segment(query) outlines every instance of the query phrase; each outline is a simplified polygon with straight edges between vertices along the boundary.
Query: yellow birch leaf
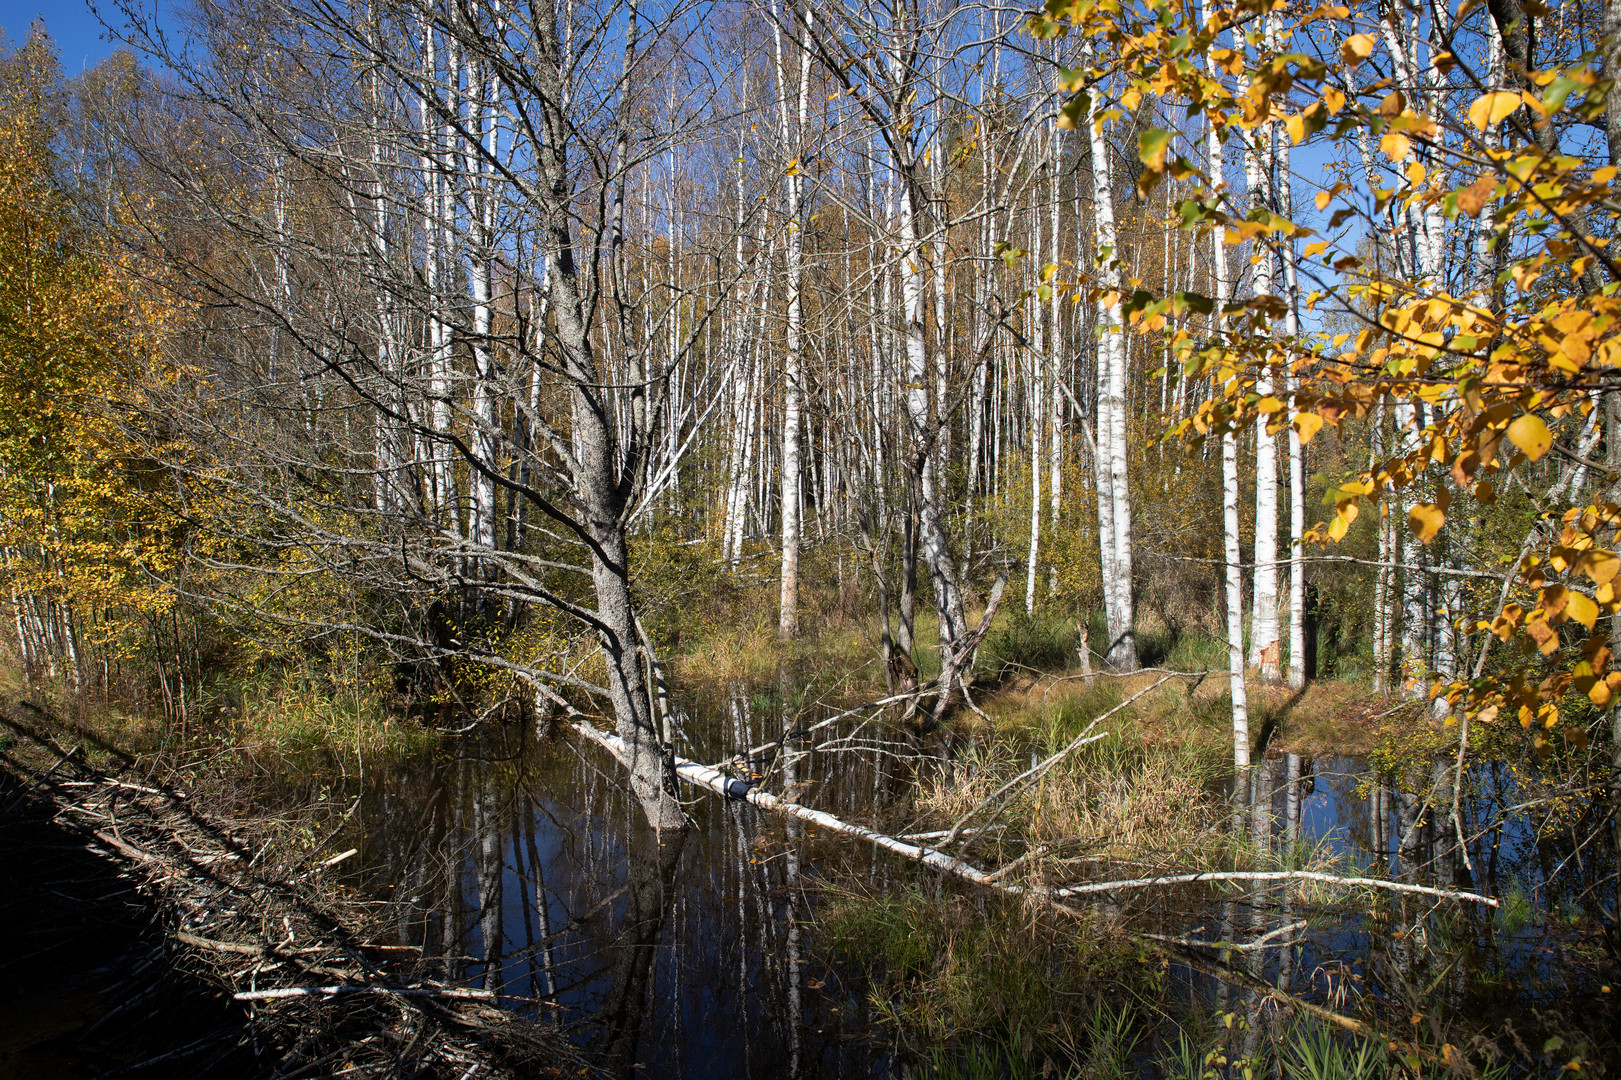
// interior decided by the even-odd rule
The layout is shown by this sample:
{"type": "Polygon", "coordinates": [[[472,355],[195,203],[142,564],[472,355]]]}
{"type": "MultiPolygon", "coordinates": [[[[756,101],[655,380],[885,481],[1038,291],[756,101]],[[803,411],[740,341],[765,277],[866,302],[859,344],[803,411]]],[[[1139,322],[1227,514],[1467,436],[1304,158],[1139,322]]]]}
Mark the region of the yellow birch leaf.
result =
{"type": "Polygon", "coordinates": [[[1405,135],[1395,132],[1390,132],[1381,137],[1380,148],[1392,161],[1402,161],[1411,154],[1411,142],[1405,135]]]}
{"type": "Polygon", "coordinates": [[[1546,425],[1539,417],[1529,414],[1524,414],[1517,418],[1506,431],[1510,441],[1532,461],[1536,461],[1548,451],[1552,444],[1552,436],[1546,425]]]}
{"type": "Polygon", "coordinates": [[[1300,413],[1294,419],[1293,424],[1297,431],[1302,445],[1308,444],[1323,425],[1323,419],[1317,413],[1300,413]]]}
{"type": "Polygon", "coordinates": [[[1341,57],[1344,62],[1353,66],[1368,58],[1372,53],[1375,43],[1373,36],[1368,34],[1358,34],[1350,37],[1341,44],[1341,57]]]}
{"type": "Polygon", "coordinates": [[[1468,118],[1479,130],[1484,131],[1500,122],[1515,111],[1521,104],[1520,94],[1504,91],[1488,93],[1477,99],[1468,109],[1468,118]]]}
{"type": "Polygon", "coordinates": [[[1590,598],[1571,589],[1568,594],[1568,599],[1565,610],[1567,617],[1579,622],[1589,630],[1593,629],[1599,613],[1596,603],[1590,598]]]}
{"type": "Polygon", "coordinates": [[[1445,513],[1440,507],[1433,504],[1422,503],[1413,507],[1409,512],[1409,526],[1422,544],[1427,545],[1438,532],[1445,520],[1445,513]]]}
{"type": "Polygon", "coordinates": [[[1621,558],[1611,551],[1595,548],[1584,552],[1580,561],[1581,568],[1595,584],[1600,586],[1608,584],[1621,569],[1621,558]]]}

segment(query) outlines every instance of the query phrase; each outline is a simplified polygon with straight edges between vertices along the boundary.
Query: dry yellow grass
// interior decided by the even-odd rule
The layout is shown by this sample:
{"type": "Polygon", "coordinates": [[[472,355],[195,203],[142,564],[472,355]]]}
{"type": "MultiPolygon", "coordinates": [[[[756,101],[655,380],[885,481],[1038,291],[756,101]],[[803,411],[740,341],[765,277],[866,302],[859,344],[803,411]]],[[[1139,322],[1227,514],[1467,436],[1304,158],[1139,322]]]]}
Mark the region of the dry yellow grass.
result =
{"type": "Polygon", "coordinates": [[[992,826],[977,841],[978,858],[993,866],[1036,849],[1038,855],[1020,864],[1020,876],[1071,876],[1083,861],[1092,871],[1116,864],[1165,863],[1188,859],[1212,866],[1224,860],[1228,841],[1208,826],[1231,811],[1214,782],[1217,778],[1208,755],[1163,743],[1144,743],[1118,735],[1081,749],[1038,778],[1024,782],[1001,807],[981,805],[1005,783],[1030,767],[1030,750],[1014,750],[1007,740],[997,742],[923,782],[916,807],[943,829],[979,807],[968,829],[992,826]]]}

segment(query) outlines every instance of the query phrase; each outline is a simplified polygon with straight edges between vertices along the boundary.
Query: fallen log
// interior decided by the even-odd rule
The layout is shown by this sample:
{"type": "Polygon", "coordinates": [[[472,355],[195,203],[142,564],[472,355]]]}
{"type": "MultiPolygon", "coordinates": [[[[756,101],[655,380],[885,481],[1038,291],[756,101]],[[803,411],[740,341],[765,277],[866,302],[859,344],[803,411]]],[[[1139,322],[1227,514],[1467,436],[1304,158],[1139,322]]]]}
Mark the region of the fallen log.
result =
{"type": "MultiPolygon", "coordinates": [[[[1348,887],[1362,887],[1498,906],[1497,899],[1472,892],[1441,889],[1373,878],[1347,877],[1315,871],[1210,871],[1085,884],[1055,888],[1044,886],[1029,887],[1000,880],[999,872],[990,872],[933,847],[916,844],[845,821],[828,813],[782,799],[712,767],[675,756],[675,766],[678,777],[731,800],[746,801],[767,810],[795,818],[838,834],[849,836],[964,881],[1013,895],[1036,895],[1055,902],[1082,896],[1173,885],[1230,881],[1308,880],[1348,887]]],[[[620,737],[600,730],[583,717],[576,720],[573,727],[621,761],[629,755],[620,737]]]]}
{"type": "Polygon", "coordinates": [[[1306,880],[1348,887],[1367,887],[1385,891],[1475,902],[1496,908],[1500,902],[1495,898],[1467,891],[1442,889],[1375,878],[1348,877],[1315,871],[1212,871],[1093,883],[1061,888],[1053,891],[1056,897],[1067,898],[1090,894],[1108,893],[1153,887],[1195,883],[1235,881],[1244,882],[1286,880],[1306,880]]]}
{"type": "Polygon", "coordinates": [[[341,984],[343,985],[289,987],[233,993],[233,999],[239,1001],[267,1001],[301,997],[328,997],[353,993],[378,993],[399,996],[459,999],[495,1002],[498,996],[492,991],[462,988],[421,988],[341,984]]]}
{"type": "MultiPolygon", "coordinates": [[[[746,801],[770,811],[793,817],[832,832],[850,836],[942,872],[979,885],[996,885],[984,871],[963,860],[931,848],[908,843],[895,837],[847,822],[828,813],[783,800],[709,766],[677,757],[676,772],[682,779],[730,799],[746,801]]],[[[604,732],[583,719],[573,725],[579,732],[594,741],[617,759],[623,760],[629,753],[619,736],[604,732]]],[[[1019,886],[999,886],[1005,890],[1024,891],[1019,886]]]]}

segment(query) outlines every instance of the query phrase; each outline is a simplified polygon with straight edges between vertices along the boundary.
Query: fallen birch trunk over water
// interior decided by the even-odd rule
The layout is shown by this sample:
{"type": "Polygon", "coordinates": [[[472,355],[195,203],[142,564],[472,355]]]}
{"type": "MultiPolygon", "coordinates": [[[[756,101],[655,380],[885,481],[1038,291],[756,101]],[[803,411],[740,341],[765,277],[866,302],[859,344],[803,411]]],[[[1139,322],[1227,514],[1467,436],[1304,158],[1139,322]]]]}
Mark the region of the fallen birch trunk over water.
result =
{"type": "Polygon", "coordinates": [[[325,986],[290,987],[234,993],[233,998],[237,1001],[268,1001],[299,997],[329,997],[352,993],[376,993],[400,996],[413,996],[473,1000],[495,1003],[497,996],[493,991],[461,988],[406,988],[371,985],[338,984],[325,986]]]}
{"type": "MultiPolygon", "coordinates": [[[[781,799],[767,792],[751,788],[747,782],[731,777],[713,767],[685,759],[675,758],[676,770],[681,778],[729,799],[749,802],[773,812],[790,816],[833,832],[863,840],[876,846],[974,884],[998,887],[985,872],[961,859],[847,822],[830,814],[781,799]]],[[[604,732],[582,719],[575,722],[575,729],[601,746],[621,761],[628,752],[619,736],[604,732]]],[[[1005,890],[1024,891],[1018,887],[999,886],[1005,890]]]]}
{"type": "MultiPolygon", "coordinates": [[[[1471,892],[1439,889],[1373,878],[1349,878],[1315,871],[1216,871],[1092,883],[1061,888],[1029,887],[1000,880],[1000,871],[988,872],[960,858],[854,824],[827,813],[778,798],[710,766],[675,757],[676,773],[683,779],[729,799],[748,802],[772,812],[790,816],[836,833],[858,839],[964,881],[1013,895],[1037,895],[1056,902],[1078,896],[1172,885],[1223,881],[1308,880],[1350,887],[1368,887],[1388,891],[1471,901],[1497,908],[1499,902],[1494,898],[1471,892]]],[[[574,728],[622,761],[628,752],[620,737],[600,730],[584,718],[575,719],[574,728]]]]}

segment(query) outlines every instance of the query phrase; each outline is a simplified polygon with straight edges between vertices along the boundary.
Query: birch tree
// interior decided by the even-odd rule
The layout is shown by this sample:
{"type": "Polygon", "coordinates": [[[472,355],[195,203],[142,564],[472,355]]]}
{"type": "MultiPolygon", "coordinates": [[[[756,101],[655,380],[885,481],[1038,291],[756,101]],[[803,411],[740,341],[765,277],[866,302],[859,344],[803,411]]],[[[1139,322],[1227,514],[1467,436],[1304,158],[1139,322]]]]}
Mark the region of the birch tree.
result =
{"type": "MultiPolygon", "coordinates": [[[[185,288],[221,301],[222,331],[242,335],[268,324],[281,339],[307,411],[305,429],[275,429],[271,414],[245,431],[222,403],[250,404],[280,390],[206,373],[223,406],[177,417],[219,453],[209,481],[264,516],[269,528],[319,572],[385,589],[419,616],[375,632],[388,648],[446,653],[504,670],[548,699],[581,692],[611,707],[631,787],[655,829],[684,828],[647,678],[653,659],[631,588],[628,530],[666,440],[672,375],[700,337],[677,321],[681,306],[636,289],[625,230],[629,180],[661,151],[670,132],[634,132],[650,90],[671,73],[671,56],[639,47],[686,16],[679,8],[646,25],[634,6],[560,10],[614,31],[589,37],[590,58],[573,53],[579,28],[559,21],[560,9],[544,3],[476,12],[416,4],[286,8],[279,23],[245,24],[211,8],[206,31],[218,47],[205,58],[165,57],[183,81],[177,95],[212,123],[249,182],[241,198],[222,198],[202,162],[166,162],[174,189],[196,215],[242,245],[238,265],[200,266],[171,251],[185,288]],[[349,505],[340,487],[317,514],[292,480],[304,463],[343,457],[352,475],[378,475],[375,440],[351,438],[342,411],[360,407],[407,435],[412,452],[389,477],[398,513],[349,505]],[[558,668],[559,654],[515,655],[502,647],[486,601],[547,608],[596,639],[601,683],[558,668]],[[502,547],[497,492],[524,503],[543,524],[529,550],[502,547]],[[389,340],[378,311],[403,309],[422,330],[404,359],[354,342],[389,340]],[[326,80],[309,81],[293,51],[312,39],[324,40],[334,60],[326,80]],[[348,121],[358,84],[387,119],[358,138],[348,121]],[[375,210],[390,218],[423,224],[384,234],[421,245],[409,255],[379,248],[375,210]],[[286,287],[263,288],[252,262],[262,254],[285,272],[286,287]],[[674,355],[654,349],[643,324],[676,328],[674,355]],[[429,602],[460,594],[471,601],[448,623],[429,602]],[[292,182],[301,201],[257,201],[255,187],[274,191],[292,182]],[[355,279],[393,307],[353,304],[355,279]],[[386,175],[369,167],[381,156],[391,163],[386,175]],[[456,476],[468,478],[464,510],[456,476]],[[277,443],[269,471],[262,455],[277,443]]],[[[164,41],[148,26],[144,44],[163,56],[164,41]]]]}

